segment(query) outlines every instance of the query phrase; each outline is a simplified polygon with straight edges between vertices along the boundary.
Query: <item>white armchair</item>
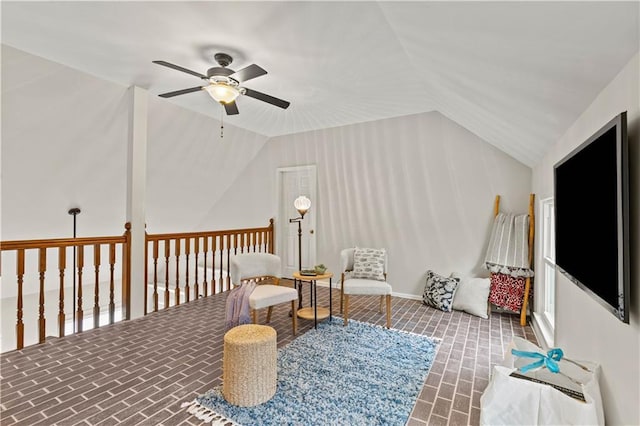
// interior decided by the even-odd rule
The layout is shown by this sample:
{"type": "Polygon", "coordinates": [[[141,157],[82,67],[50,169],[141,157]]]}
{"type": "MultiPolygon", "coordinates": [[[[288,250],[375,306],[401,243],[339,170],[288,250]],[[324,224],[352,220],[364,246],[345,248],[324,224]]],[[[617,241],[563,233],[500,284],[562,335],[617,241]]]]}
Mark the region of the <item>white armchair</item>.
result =
{"type": "Polygon", "coordinates": [[[255,280],[257,285],[249,297],[249,302],[253,323],[258,323],[258,315],[257,311],[264,308],[268,308],[266,323],[270,322],[272,310],[272,306],[291,301],[293,335],[297,334],[297,321],[296,308],[295,304],[298,299],[298,293],[294,288],[278,285],[280,280],[281,260],[278,256],[266,253],[247,253],[237,255],[232,258],[230,262],[230,276],[233,284],[238,285],[244,281],[255,280]],[[265,278],[271,278],[274,284],[262,284],[265,278]]]}
{"type": "Polygon", "coordinates": [[[341,251],[342,274],[341,275],[341,313],[343,310],[344,325],[348,325],[349,303],[349,297],[352,295],[380,295],[380,312],[382,312],[382,306],[383,300],[386,300],[386,324],[387,328],[391,328],[391,297],[392,289],[391,285],[386,282],[387,260],[386,252],[383,253],[383,274],[379,279],[352,277],[350,273],[354,270],[354,260],[355,248],[349,248],[341,251]]]}

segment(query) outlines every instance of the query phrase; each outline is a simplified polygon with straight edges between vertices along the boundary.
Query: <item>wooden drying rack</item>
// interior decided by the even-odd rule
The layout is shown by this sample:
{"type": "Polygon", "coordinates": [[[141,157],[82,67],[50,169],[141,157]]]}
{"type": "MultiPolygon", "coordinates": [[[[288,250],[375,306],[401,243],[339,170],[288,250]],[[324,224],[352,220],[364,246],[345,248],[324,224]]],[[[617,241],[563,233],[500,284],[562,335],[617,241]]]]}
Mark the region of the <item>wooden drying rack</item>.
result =
{"type": "MultiPolygon", "coordinates": [[[[535,225],[534,208],[535,194],[531,193],[529,197],[529,210],[528,208],[529,222],[528,249],[529,251],[528,256],[529,268],[533,270],[533,255],[534,233],[535,225]]],[[[524,327],[527,323],[526,316],[532,277],[527,277],[525,283],[524,298],[520,314],[520,324],[524,327]]],[[[500,195],[496,195],[494,206],[494,217],[498,215],[500,203],[500,195]]]]}

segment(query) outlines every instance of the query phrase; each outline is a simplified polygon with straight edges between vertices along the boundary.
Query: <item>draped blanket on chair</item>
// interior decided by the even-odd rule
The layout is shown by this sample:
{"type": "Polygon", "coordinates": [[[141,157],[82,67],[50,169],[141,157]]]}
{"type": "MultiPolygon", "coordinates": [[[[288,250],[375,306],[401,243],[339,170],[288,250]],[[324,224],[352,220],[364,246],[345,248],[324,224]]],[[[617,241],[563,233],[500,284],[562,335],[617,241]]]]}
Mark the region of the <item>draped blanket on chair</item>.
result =
{"type": "Polygon", "coordinates": [[[529,231],[529,214],[518,215],[499,213],[495,218],[485,260],[485,267],[491,271],[491,288],[488,300],[493,304],[514,311],[519,311],[522,306],[525,289],[525,283],[526,277],[532,277],[534,272],[530,269],[529,256],[529,245],[528,241],[529,231]]]}
{"type": "Polygon", "coordinates": [[[493,273],[500,273],[516,277],[532,277],[534,272],[530,269],[529,258],[528,238],[529,232],[529,218],[528,214],[516,215],[504,213],[498,213],[495,219],[485,259],[485,267],[493,273]]]}
{"type": "Polygon", "coordinates": [[[228,295],[226,300],[225,319],[225,329],[228,330],[239,325],[252,323],[251,322],[249,298],[256,286],[256,282],[252,280],[252,281],[245,282],[231,290],[228,295]]]}

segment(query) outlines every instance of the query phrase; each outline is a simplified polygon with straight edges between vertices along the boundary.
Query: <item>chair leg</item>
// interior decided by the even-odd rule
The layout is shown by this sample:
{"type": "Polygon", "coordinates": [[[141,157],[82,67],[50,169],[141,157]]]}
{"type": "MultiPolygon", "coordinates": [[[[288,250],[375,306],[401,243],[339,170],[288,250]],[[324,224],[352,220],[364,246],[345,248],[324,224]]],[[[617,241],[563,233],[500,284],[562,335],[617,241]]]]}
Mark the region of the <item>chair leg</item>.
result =
{"type": "Polygon", "coordinates": [[[251,311],[252,316],[252,320],[254,324],[256,324],[258,323],[258,319],[257,310],[253,309],[251,311]]]}
{"type": "Polygon", "coordinates": [[[348,324],[348,316],[349,300],[349,296],[350,295],[346,294],[344,296],[344,316],[343,314],[344,320],[344,326],[347,326],[348,324]]]}
{"type": "Polygon", "coordinates": [[[295,336],[297,333],[297,314],[295,306],[295,300],[291,300],[292,317],[293,335],[295,336]]]}
{"type": "Polygon", "coordinates": [[[343,311],[344,293],[344,289],[343,285],[344,281],[344,273],[341,274],[340,289],[340,312],[342,315],[343,311]]]}
{"type": "Polygon", "coordinates": [[[391,295],[386,295],[386,310],[387,328],[390,329],[391,327],[391,295]]]}
{"type": "Polygon", "coordinates": [[[272,306],[271,306],[269,307],[268,308],[267,313],[267,317],[266,322],[269,323],[270,323],[272,311],[272,306]]]}

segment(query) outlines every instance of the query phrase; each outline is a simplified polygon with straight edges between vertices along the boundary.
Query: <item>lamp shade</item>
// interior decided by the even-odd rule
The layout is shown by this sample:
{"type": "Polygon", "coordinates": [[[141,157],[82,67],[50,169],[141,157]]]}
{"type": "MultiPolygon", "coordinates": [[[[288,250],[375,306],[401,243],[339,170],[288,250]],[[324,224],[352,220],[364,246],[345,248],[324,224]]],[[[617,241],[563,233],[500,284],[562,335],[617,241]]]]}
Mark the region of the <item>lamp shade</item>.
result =
{"type": "Polygon", "coordinates": [[[237,88],[227,84],[223,83],[213,83],[205,87],[205,89],[214,100],[221,103],[228,103],[233,102],[237,98],[240,93],[237,88]]]}
{"type": "Polygon", "coordinates": [[[311,202],[310,199],[305,196],[299,196],[294,202],[294,206],[302,216],[308,211],[311,206],[311,202]]]}

